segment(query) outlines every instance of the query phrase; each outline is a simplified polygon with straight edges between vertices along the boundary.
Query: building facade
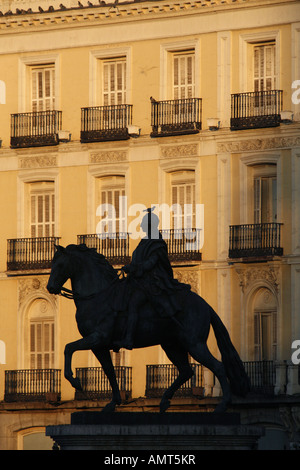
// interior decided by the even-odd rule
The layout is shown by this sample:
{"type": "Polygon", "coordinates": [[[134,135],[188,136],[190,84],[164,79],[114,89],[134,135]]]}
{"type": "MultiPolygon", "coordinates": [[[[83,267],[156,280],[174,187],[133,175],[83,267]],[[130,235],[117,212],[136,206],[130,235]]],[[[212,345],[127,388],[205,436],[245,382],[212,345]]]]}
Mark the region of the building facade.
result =
{"type": "MultiPolygon", "coordinates": [[[[0,0],[0,286],[0,449],[20,449],[51,445],[43,438],[45,425],[69,423],[70,413],[85,406],[102,409],[109,392],[98,363],[90,351],[75,354],[72,365],[84,384],[84,394],[77,394],[63,377],[63,353],[65,344],[78,338],[73,301],[49,294],[46,288],[56,244],[66,245],[85,243],[103,253],[117,269],[127,263],[141,236],[138,224],[144,207],[156,206],[176,278],[187,283],[213,307],[224,322],[250,376],[252,385],[252,398],[234,402],[233,409],[241,411],[244,422],[266,424],[270,443],[284,449],[298,444],[300,378],[294,342],[300,339],[300,90],[300,10],[298,0],[217,0],[129,2],[115,4],[80,2],[0,0]]],[[[162,389],[169,385],[174,369],[159,346],[135,351],[122,350],[113,356],[127,410],[157,409],[162,389]]],[[[175,409],[213,409],[221,391],[210,372],[194,363],[195,376],[174,400],[175,409]]],[[[208,343],[215,357],[220,357],[212,334],[208,343]]]]}

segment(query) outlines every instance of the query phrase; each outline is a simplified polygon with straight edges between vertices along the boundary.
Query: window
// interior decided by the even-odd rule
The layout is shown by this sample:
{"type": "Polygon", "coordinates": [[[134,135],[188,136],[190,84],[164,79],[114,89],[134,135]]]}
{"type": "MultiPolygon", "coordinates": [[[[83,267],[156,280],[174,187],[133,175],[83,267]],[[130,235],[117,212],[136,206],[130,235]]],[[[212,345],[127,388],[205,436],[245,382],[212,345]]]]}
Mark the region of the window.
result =
{"type": "Polygon", "coordinates": [[[254,45],[253,58],[254,56],[254,91],[267,91],[276,89],[276,48],[275,43],[271,42],[272,43],[260,44],[254,45]]]}
{"type": "Polygon", "coordinates": [[[276,176],[271,176],[267,177],[256,177],[254,180],[254,223],[269,223],[277,221],[277,180],[276,176]]]}
{"type": "Polygon", "coordinates": [[[277,320],[276,312],[272,311],[266,311],[262,312],[255,312],[254,317],[254,346],[255,360],[276,360],[277,346],[277,329],[276,318],[277,320]]]}
{"type": "Polygon", "coordinates": [[[102,99],[103,105],[108,106],[113,105],[126,104],[126,62],[125,58],[121,58],[117,59],[103,60],[102,67],[102,99]]]}
{"type": "Polygon", "coordinates": [[[55,235],[55,203],[54,182],[36,182],[30,184],[30,237],[50,237],[55,235]]]}
{"type": "Polygon", "coordinates": [[[30,369],[48,369],[54,367],[54,321],[49,320],[39,321],[34,320],[30,322],[30,369]]]}
{"type": "Polygon", "coordinates": [[[277,222],[277,164],[269,164],[254,165],[252,169],[253,173],[253,197],[254,219],[254,223],[258,224],[263,223],[270,223],[277,222]]]}
{"type": "Polygon", "coordinates": [[[0,80],[0,104],[6,104],[6,86],[4,81],[0,80]]]}
{"type": "Polygon", "coordinates": [[[25,360],[24,364],[25,368],[36,369],[44,369],[55,368],[55,315],[53,306],[46,298],[37,298],[31,302],[27,310],[26,316],[26,320],[24,324],[24,342],[25,360]]]}
{"type": "Polygon", "coordinates": [[[249,353],[250,360],[259,361],[269,361],[277,359],[278,347],[278,323],[279,319],[276,295],[267,287],[261,286],[253,292],[249,302],[250,310],[250,316],[247,330],[248,330],[250,344],[249,353]]]}
{"type": "Polygon", "coordinates": [[[173,55],[173,100],[191,98],[195,96],[195,54],[193,50],[188,52],[177,53],[173,55]]]}
{"type": "Polygon", "coordinates": [[[179,205],[178,210],[173,215],[173,229],[190,228],[195,228],[195,178],[194,171],[178,171],[171,174],[171,205],[179,205]]]}
{"type": "Polygon", "coordinates": [[[98,183],[98,193],[97,198],[105,211],[102,215],[105,215],[106,225],[105,232],[112,233],[126,232],[125,218],[126,220],[125,194],[125,177],[121,176],[109,176],[107,177],[99,178],[98,183]]]}
{"type": "Polygon", "coordinates": [[[37,67],[32,67],[31,72],[31,104],[32,112],[55,110],[55,70],[54,65],[47,65],[49,66],[37,67]]]}

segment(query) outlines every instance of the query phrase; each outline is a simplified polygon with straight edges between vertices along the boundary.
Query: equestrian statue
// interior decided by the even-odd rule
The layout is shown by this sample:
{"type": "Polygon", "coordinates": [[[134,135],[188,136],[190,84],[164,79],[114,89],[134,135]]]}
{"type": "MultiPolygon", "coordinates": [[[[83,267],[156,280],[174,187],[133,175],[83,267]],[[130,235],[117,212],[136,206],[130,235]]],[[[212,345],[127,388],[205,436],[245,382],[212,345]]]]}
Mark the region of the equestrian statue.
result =
{"type": "Polygon", "coordinates": [[[141,227],[146,236],[142,239],[133,253],[131,263],[122,268],[123,276],[120,276],[103,255],[85,245],[56,246],[56,252],[52,261],[52,266],[47,288],[51,294],[60,294],[73,299],[76,306],[76,318],[78,329],[83,338],[65,345],[65,354],[64,376],[76,390],[82,390],[80,380],[73,376],[71,363],[73,352],[81,350],[91,350],[99,361],[110,383],[112,390],[112,399],[102,411],[114,411],[117,405],[121,405],[121,397],[110,353],[111,350],[117,351],[121,348],[133,349],[160,345],[170,360],[178,369],[178,376],[163,395],[160,404],[160,411],[164,412],[170,405],[170,401],[176,391],[194,375],[189,360],[189,355],[201,364],[211,370],[219,380],[222,390],[222,398],[214,412],[224,412],[230,403],[232,395],[245,396],[250,389],[249,380],[241,360],[231,341],[227,330],[220,318],[206,301],[191,290],[190,286],[175,279],[168,257],[167,246],[158,229],[159,218],[148,208],[141,222],[141,227]],[[206,344],[210,327],[212,326],[221,355],[221,361],[217,360],[210,352],[206,344]],[[69,278],[71,282],[71,291],[63,287],[69,278]]]}

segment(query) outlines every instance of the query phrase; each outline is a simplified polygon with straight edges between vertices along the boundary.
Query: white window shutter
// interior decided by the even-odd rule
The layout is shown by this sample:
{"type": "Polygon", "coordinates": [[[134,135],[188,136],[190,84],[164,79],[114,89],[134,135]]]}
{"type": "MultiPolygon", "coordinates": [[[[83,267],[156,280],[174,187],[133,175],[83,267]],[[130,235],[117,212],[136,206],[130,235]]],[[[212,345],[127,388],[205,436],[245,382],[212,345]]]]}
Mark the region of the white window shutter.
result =
{"type": "Polygon", "coordinates": [[[194,52],[182,54],[174,54],[173,61],[173,100],[190,98],[194,97],[195,89],[195,79],[194,75],[195,61],[195,55],[194,52]]]}
{"type": "Polygon", "coordinates": [[[48,369],[54,367],[54,321],[50,320],[40,321],[31,321],[30,326],[30,367],[33,369],[48,369]]]}
{"type": "Polygon", "coordinates": [[[179,204],[182,209],[173,215],[173,229],[195,228],[195,183],[191,181],[191,175],[189,175],[187,180],[185,181],[176,182],[176,172],[174,178],[172,182],[171,191],[172,205],[179,204]]]}
{"type": "Polygon", "coordinates": [[[107,205],[107,211],[105,215],[107,222],[106,231],[110,233],[114,233],[125,232],[125,209],[124,205],[125,201],[122,199],[123,206],[120,205],[120,198],[125,196],[125,178],[121,176],[114,176],[107,179],[100,180],[100,187],[102,187],[100,193],[101,205],[107,205]],[[114,212],[112,209],[113,206],[114,212]]]}
{"type": "Polygon", "coordinates": [[[254,46],[254,91],[267,91],[276,89],[276,47],[274,42],[269,44],[263,44],[254,46]]]}
{"type": "Polygon", "coordinates": [[[30,208],[31,213],[30,216],[30,229],[31,237],[50,237],[55,235],[55,204],[54,183],[45,182],[45,183],[31,183],[30,208]]]}
{"type": "Polygon", "coordinates": [[[54,66],[46,66],[48,67],[34,68],[32,70],[32,111],[34,112],[51,110],[55,110],[55,71],[54,66]]]}
{"type": "Polygon", "coordinates": [[[103,92],[103,105],[106,106],[117,105],[122,104],[126,104],[126,60],[122,58],[116,59],[107,61],[103,61],[103,71],[102,78],[103,84],[102,88],[103,92]]]}

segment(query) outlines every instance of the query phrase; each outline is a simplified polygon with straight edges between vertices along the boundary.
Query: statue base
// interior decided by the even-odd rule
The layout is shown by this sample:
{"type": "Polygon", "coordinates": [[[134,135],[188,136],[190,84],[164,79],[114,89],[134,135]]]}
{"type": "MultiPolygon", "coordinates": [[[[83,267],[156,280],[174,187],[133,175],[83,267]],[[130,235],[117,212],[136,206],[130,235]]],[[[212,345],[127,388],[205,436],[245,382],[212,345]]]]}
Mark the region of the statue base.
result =
{"type": "Polygon", "coordinates": [[[51,437],[61,450],[91,450],[122,451],[126,450],[159,451],[172,450],[178,452],[182,451],[211,450],[251,450],[256,448],[258,440],[265,433],[261,427],[240,424],[239,414],[233,413],[216,414],[200,412],[166,413],[155,413],[125,412],[105,413],[90,411],[72,413],[71,418],[71,425],[46,426],[46,435],[51,437]]]}

